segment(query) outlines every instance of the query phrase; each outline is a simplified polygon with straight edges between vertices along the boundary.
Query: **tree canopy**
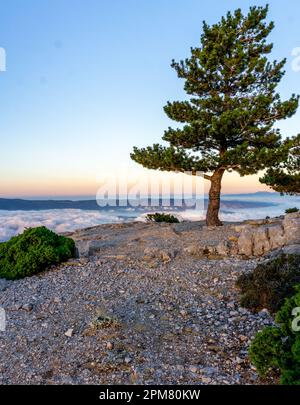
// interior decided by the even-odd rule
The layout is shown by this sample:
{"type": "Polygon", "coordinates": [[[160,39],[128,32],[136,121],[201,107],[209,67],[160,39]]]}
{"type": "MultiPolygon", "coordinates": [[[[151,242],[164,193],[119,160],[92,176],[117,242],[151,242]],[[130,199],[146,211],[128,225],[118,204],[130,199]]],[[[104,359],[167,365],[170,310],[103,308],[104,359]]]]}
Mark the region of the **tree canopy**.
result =
{"type": "Polygon", "coordinates": [[[279,163],[273,167],[267,170],[266,174],[260,179],[261,182],[266,184],[274,190],[279,192],[283,194],[300,194],[300,133],[298,136],[292,139],[287,139],[284,143],[284,147],[287,151],[287,159],[284,161],[279,163]]]}
{"type": "Polygon", "coordinates": [[[218,216],[220,204],[221,180],[225,171],[237,171],[241,176],[255,173],[287,159],[287,149],[282,147],[280,130],[274,127],[276,121],[290,117],[297,111],[299,97],[294,94],[287,100],[282,100],[276,89],[284,74],[285,59],[280,61],[269,61],[268,57],[274,45],[267,42],[267,38],[274,27],[274,22],[266,22],[269,6],[264,7],[252,7],[245,16],[240,9],[230,12],[217,23],[209,26],[205,21],[199,47],[191,48],[191,56],[179,62],[172,61],[172,65],[179,78],[183,79],[187,100],[168,102],[164,109],[169,118],[179,123],[179,128],[167,128],[162,139],[167,145],[156,144],[145,148],[134,148],[131,158],[147,168],[168,171],[202,171],[206,179],[211,181],[210,198],[206,222],[211,225],[221,225],[218,216]]]}

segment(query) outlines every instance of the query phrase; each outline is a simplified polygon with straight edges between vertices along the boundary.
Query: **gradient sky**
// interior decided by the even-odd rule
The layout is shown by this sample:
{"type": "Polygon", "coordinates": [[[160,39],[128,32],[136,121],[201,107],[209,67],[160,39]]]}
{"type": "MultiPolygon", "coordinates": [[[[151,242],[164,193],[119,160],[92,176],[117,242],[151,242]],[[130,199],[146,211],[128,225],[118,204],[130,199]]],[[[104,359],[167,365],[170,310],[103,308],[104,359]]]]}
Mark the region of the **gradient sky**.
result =
{"type": "MultiPolygon", "coordinates": [[[[7,56],[7,72],[0,72],[0,92],[1,114],[0,124],[1,144],[0,177],[0,196],[67,195],[94,195],[97,188],[96,178],[114,169],[129,167],[134,169],[137,165],[130,161],[129,154],[133,145],[144,146],[160,141],[164,129],[173,124],[164,114],[163,107],[167,100],[184,99],[183,82],[179,80],[170,65],[172,58],[178,60],[188,56],[190,47],[198,45],[202,27],[202,20],[212,23],[217,22],[223,14],[238,7],[246,9],[251,5],[265,5],[262,1],[145,0],[2,0],[0,6],[0,47],[5,48],[7,56]]],[[[272,56],[275,60],[287,56],[286,74],[280,86],[281,97],[286,98],[292,93],[300,93],[300,73],[292,70],[292,50],[300,45],[300,0],[270,1],[270,17],[277,25],[270,39],[275,43],[272,56]]],[[[264,186],[259,184],[256,176],[241,178],[237,175],[225,176],[223,191],[228,193],[264,190],[264,186]]],[[[280,124],[284,135],[293,135],[299,132],[300,110],[295,117],[280,124]]]]}

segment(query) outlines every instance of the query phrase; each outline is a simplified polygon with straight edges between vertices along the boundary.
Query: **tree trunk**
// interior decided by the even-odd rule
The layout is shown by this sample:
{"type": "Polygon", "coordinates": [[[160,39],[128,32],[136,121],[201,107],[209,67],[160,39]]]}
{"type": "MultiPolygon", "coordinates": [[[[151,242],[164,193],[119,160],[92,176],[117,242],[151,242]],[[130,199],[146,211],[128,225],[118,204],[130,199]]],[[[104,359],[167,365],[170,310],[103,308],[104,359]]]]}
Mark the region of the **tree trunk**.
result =
{"type": "Polygon", "coordinates": [[[209,193],[209,199],[207,213],[206,218],[206,222],[207,226],[221,226],[223,225],[219,218],[220,201],[221,187],[222,178],[225,171],[224,169],[219,169],[214,172],[211,178],[211,185],[209,193]]]}

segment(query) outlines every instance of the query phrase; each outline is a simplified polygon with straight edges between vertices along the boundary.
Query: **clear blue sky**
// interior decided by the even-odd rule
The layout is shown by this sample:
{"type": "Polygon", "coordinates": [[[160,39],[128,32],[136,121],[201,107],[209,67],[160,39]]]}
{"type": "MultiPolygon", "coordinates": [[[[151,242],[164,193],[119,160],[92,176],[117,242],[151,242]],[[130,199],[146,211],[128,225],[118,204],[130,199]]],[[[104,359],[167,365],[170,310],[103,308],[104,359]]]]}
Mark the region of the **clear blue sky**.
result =
{"type": "MultiPolygon", "coordinates": [[[[96,175],[118,165],[131,165],[129,154],[133,145],[144,146],[159,141],[165,128],[172,124],[162,112],[166,100],[183,99],[182,83],[170,67],[170,63],[173,58],[178,60],[188,56],[190,47],[198,45],[202,27],[202,20],[212,23],[217,22],[224,13],[239,7],[245,10],[251,5],[265,5],[262,1],[141,0],[2,0],[0,6],[0,47],[5,48],[7,55],[7,71],[0,73],[0,92],[1,114],[0,124],[1,144],[0,177],[0,196],[6,195],[47,194],[68,194],[93,193],[96,175]]],[[[300,46],[300,0],[275,1],[270,0],[270,18],[277,24],[271,38],[275,45],[272,58],[287,57],[286,75],[279,88],[284,99],[294,92],[300,94],[300,73],[292,70],[292,49],[300,46]]],[[[300,132],[300,111],[294,118],[279,125],[287,136],[300,132]]],[[[232,182],[236,184],[246,184],[233,177],[232,182]]],[[[231,183],[227,181],[227,187],[229,192],[231,183]]]]}

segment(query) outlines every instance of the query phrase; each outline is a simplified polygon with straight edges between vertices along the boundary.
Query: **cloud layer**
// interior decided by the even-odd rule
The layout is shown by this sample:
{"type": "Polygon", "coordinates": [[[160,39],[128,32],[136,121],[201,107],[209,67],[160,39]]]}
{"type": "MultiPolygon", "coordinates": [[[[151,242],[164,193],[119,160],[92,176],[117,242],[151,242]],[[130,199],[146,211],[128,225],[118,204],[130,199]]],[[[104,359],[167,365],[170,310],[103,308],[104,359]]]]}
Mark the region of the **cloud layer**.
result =
{"type": "Polygon", "coordinates": [[[25,228],[30,227],[44,226],[59,233],[60,232],[72,231],[76,229],[84,228],[105,223],[121,222],[122,218],[118,217],[114,212],[108,212],[102,213],[98,211],[68,210],[49,210],[45,211],[0,211],[0,241],[3,241],[7,240],[13,236],[23,232],[25,228]]]}
{"type": "MultiPolygon", "coordinates": [[[[59,233],[106,223],[114,223],[129,220],[145,221],[145,213],[136,212],[131,208],[125,208],[119,211],[112,209],[108,211],[88,211],[77,209],[60,209],[40,211],[10,211],[0,210],[0,241],[5,241],[15,235],[22,233],[26,227],[30,227],[45,226],[59,233]]],[[[269,201],[278,204],[263,207],[258,205],[251,208],[245,208],[241,205],[236,205],[236,197],[232,197],[232,204],[227,196],[227,203],[220,215],[221,219],[225,221],[241,221],[247,219],[251,219],[264,218],[268,216],[272,217],[284,214],[285,208],[296,207],[300,208],[300,197],[285,197],[271,195],[269,196],[255,196],[239,198],[240,201],[265,202],[269,201]]],[[[204,219],[205,214],[196,210],[188,210],[179,213],[179,217],[184,220],[199,220],[204,219]]]]}

